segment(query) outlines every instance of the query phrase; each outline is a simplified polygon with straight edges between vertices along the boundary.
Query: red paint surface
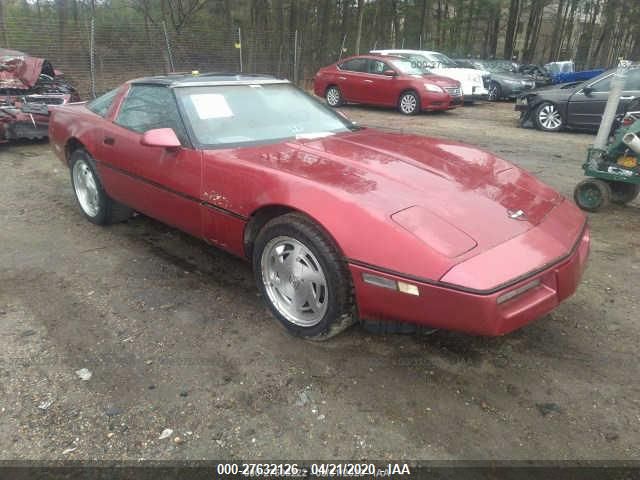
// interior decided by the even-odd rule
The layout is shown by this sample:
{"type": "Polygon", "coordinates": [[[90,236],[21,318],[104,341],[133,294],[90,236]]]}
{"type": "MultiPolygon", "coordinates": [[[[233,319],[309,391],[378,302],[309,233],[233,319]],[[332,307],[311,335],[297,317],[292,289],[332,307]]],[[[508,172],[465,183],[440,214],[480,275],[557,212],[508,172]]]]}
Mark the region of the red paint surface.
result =
{"type": "Polygon", "coordinates": [[[426,91],[424,84],[429,83],[442,87],[460,87],[460,82],[450,78],[436,75],[424,75],[420,77],[403,74],[398,70],[388,63],[389,56],[363,55],[361,56],[342,59],[339,64],[352,58],[365,58],[386,61],[397,76],[390,76],[360,72],[340,70],[337,63],[321,68],[314,77],[314,93],[323,98],[328,87],[334,85],[340,88],[343,98],[347,102],[393,107],[397,106],[402,93],[408,90],[412,90],[418,93],[422,110],[436,111],[456,108],[462,104],[462,97],[457,97],[457,101],[447,93],[426,91]]]}
{"type": "Polygon", "coordinates": [[[101,179],[108,193],[129,206],[243,257],[246,222],[261,208],[278,204],[304,213],[324,228],[333,238],[350,265],[360,316],[420,323],[434,327],[491,335],[503,334],[542,316],[575,291],[587,257],[589,238],[584,232],[585,216],[576,206],[526,172],[489,153],[457,142],[411,135],[390,134],[367,129],[314,140],[292,140],[269,145],[201,151],[187,148],[172,150],[141,145],[141,136],[112,123],[121,96],[105,120],[78,104],[54,108],[49,132],[54,150],[66,164],[69,139],[80,141],[98,162],[101,179]],[[365,271],[418,284],[421,296],[417,297],[362,283],[361,273],[365,271]],[[495,302],[499,295],[540,276],[544,285],[500,306],[495,302]],[[524,210],[527,219],[510,219],[509,212],[524,210]],[[391,217],[415,206],[418,215],[391,217]],[[113,139],[113,144],[104,144],[105,136],[113,139]]]}

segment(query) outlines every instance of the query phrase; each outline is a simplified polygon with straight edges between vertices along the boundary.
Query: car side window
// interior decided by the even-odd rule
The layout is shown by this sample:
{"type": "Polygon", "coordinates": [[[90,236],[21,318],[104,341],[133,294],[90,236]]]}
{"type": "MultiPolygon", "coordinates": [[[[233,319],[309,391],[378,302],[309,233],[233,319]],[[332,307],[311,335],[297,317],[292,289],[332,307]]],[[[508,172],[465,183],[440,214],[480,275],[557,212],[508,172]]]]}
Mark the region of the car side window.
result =
{"type": "Polygon", "coordinates": [[[380,75],[386,70],[390,70],[391,68],[385,62],[378,60],[369,60],[368,63],[368,72],[372,74],[376,74],[380,75]]]}
{"type": "Polygon", "coordinates": [[[93,112],[103,117],[107,115],[108,111],[114,100],[119,89],[114,89],[96,98],[87,104],[87,108],[93,112]]]}
{"type": "Polygon", "coordinates": [[[343,63],[339,66],[341,70],[360,72],[367,72],[367,63],[366,59],[357,58],[355,59],[349,60],[343,63]]]}
{"type": "Polygon", "coordinates": [[[160,128],[172,128],[183,145],[188,143],[186,132],[178,110],[176,99],[170,88],[159,85],[133,85],[119,110],[115,123],[123,127],[139,133],[143,133],[149,130],[160,128]]]}
{"type": "Polygon", "coordinates": [[[597,82],[591,85],[592,91],[595,92],[608,92],[610,89],[610,85],[612,77],[612,75],[600,80],[597,82]]]}

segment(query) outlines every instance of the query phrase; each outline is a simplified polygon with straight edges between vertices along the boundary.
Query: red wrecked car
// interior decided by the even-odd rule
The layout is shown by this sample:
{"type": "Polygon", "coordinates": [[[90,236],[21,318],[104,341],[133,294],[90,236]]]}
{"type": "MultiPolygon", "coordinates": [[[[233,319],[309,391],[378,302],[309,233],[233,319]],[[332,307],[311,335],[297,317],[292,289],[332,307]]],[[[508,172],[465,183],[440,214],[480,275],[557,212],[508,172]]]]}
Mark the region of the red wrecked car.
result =
{"type": "Polygon", "coordinates": [[[409,323],[476,334],[501,335],[518,328],[551,311],[576,290],[587,259],[590,238],[585,216],[575,205],[525,171],[489,153],[461,143],[414,135],[393,134],[359,127],[286,81],[266,76],[212,75],[150,77],[132,81],[88,103],[52,107],[49,134],[54,151],[68,168],[78,205],[90,223],[105,224],[126,220],[134,210],[160,220],[252,262],[257,284],[274,315],[290,332],[308,338],[325,339],[342,330],[356,319],[409,323]]]}
{"type": "Polygon", "coordinates": [[[392,56],[362,55],[346,58],[338,62],[320,69],[314,77],[314,92],[317,96],[325,98],[329,106],[336,107],[348,102],[391,107],[396,107],[402,114],[411,115],[424,111],[437,111],[455,108],[463,104],[463,97],[460,82],[450,78],[427,73],[417,67],[408,59],[392,56]]]}
{"type": "Polygon", "coordinates": [[[32,139],[47,137],[49,114],[47,105],[59,105],[80,100],[79,96],[75,89],[61,77],[61,72],[55,70],[49,61],[41,58],[32,57],[18,51],[4,49],[0,49],[0,143],[21,138],[32,139]]]}

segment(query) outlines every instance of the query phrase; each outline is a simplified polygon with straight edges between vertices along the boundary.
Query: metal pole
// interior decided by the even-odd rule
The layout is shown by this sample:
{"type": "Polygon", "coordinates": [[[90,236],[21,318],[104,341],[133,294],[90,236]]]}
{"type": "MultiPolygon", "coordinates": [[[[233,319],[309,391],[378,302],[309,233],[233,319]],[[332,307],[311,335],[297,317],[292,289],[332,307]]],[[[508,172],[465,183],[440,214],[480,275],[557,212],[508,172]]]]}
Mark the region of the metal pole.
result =
{"type": "Polygon", "coordinates": [[[298,30],[295,30],[294,37],[294,61],[293,70],[294,84],[298,85],[298,57],[297,59],[298,54],[297,50],[298,40],[298,30]]]}
{"type": "Polygon", "coordinates": [[[170,71],[174,73],[175,69],[172,54],[170,43],[165,21],[162,21],[162,24],[165,40],[169,63],[170,71]]]}
{"type": "Polygon", "coordinates": [[[403,37],[402,42],[402,43],[401,46],[402,44],[401,48],[404,49],[404,46],[405,40],[403,37]]]}
{"type": "Polygon", "coordinates": [[[420,35],[419,38],[419,50],[422,50],[422,35],[420,35]]]}
{"type": "MultiPolygon", "coordinates": [[[[611,82],[609,94],[599,129],[596,136],[593,146],[594,149],[605,150],[610,132],[620,100],[620,96],[623,90],[627,74],[629,63],[621,60],[611,82]]],[[[582,95],[588,95],[583,92],[582,95]]]]}
{"type": "Polygon", "coordinates": [[[95,42],[95,20],[92,16],[90,24],[90,76],[91,92],[92,98],[96,98],[95,79],[95,54],[94,50],[95,42]]]}
{"type": "Polygon", "coordinates": [[[342,55],[344,51],[345,42],[346,42],[347,35],[345,32],[341,46],[338,61],[341,60],[342,55]]]}
{"type": "Polygon", "coordinates": [[[244,72],[243,71],[243,65],[242,48],[242,44],[241,29],[242,28],[238,27],[238,35],[239,53],[240,73],[244,72]]]}

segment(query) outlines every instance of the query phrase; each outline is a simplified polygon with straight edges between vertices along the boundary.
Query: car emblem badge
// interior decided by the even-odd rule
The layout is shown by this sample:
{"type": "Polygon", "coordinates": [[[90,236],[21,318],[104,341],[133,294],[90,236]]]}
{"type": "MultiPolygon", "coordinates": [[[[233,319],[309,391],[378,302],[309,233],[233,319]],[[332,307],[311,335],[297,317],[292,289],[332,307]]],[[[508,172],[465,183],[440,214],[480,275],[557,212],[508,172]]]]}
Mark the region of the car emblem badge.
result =
{"type": "Polygon", "coordinates": [[[525,220],[528,218],[527,217],[524,211],[520,210],[515,211],[511,210],[507,210],[507,215],[508,213],[509,218],[517,220],[525,220]]]}

